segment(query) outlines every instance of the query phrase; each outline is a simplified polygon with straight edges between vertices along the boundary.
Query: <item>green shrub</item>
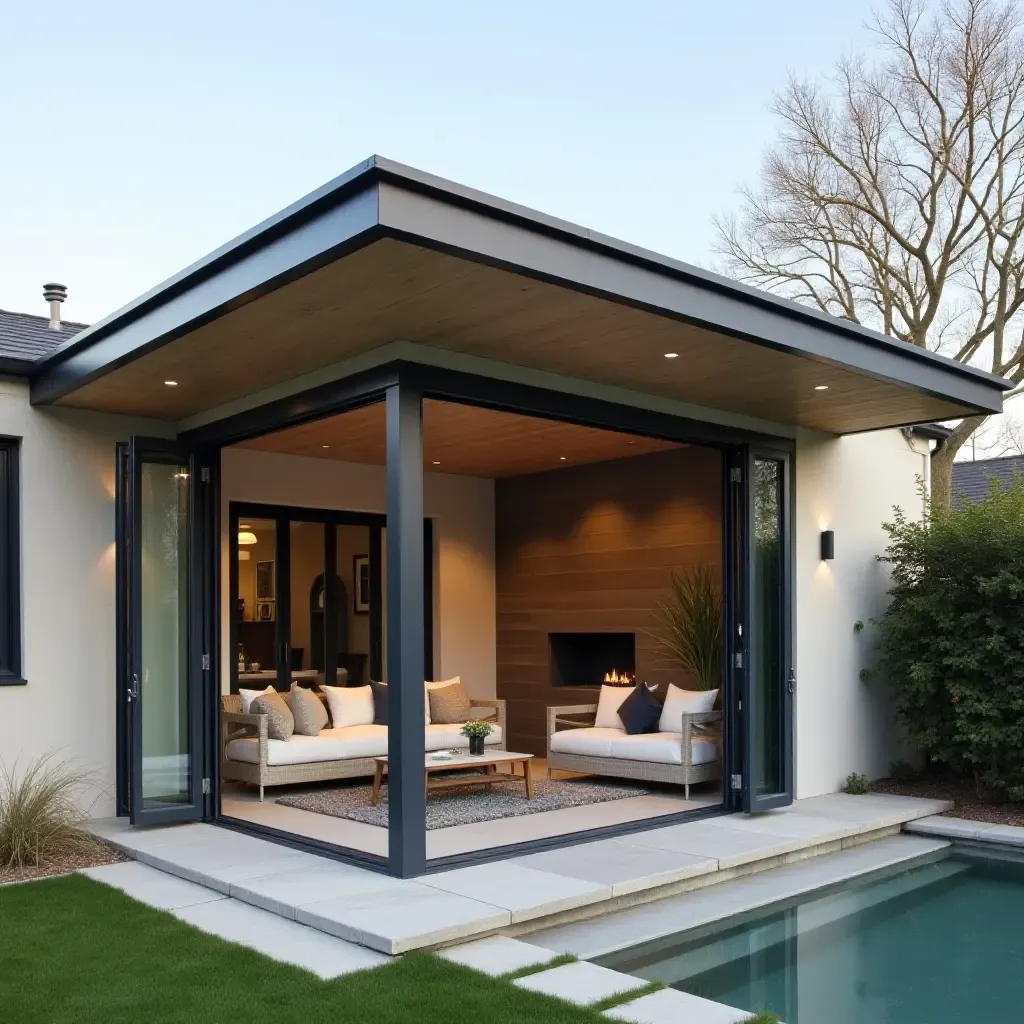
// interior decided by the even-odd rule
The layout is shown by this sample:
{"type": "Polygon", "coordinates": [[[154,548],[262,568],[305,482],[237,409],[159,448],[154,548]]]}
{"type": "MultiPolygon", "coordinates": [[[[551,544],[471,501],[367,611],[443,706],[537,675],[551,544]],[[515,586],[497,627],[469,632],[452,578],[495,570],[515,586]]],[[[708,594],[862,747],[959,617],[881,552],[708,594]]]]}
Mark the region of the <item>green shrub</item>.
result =
{"type": "Polygon", "coordinates": [[[754,1017],[747,1018],[744,1024],[780,1024],[779,1018],[774,1014],[763,1010],[754,1017]]]}
{"type": "Polygon", "coordinates": [[[877,625],[878,663],[875,670],[893,690],[900,716],[914,742],[934,761],[974,774],[980,790],[1024,800],[1024,479],[1019,478],[1005,491],[993,480],[988,498],[961,508],[939,510],[928,507],[923,522],[910,521],[899,509],[886,528],[890,540],[884,559],[892,568],[889,607],[877,625]]]}
{"type": "Polygon", "coordinates": [[[85,818],[77,799],[83,789],[91,784],[91,775],[54,760],[52,755],[45,755],[29,763],[26,769],[19,773],[16,764],[9,768],[0,761],[0,867],[24,868],[38,865],[52,858],[91,851],[98,848],[98,842],[82,828],[85,818]]]}
{"type": "Polygon", "coordinates": [[[858,773],[852,773],[848,775],[842,788],[842,792],[853,795],[862,795],[869,792],[869,781],[866,775],[858,773]]]}
{"type": "Polygon", "coordinates": [[[890,763],[889,777],[894,781],[900,783],[907,783],[912,781],[917,777],[917,772],[913,766],[906,760],[900,759],[890,763]]]}

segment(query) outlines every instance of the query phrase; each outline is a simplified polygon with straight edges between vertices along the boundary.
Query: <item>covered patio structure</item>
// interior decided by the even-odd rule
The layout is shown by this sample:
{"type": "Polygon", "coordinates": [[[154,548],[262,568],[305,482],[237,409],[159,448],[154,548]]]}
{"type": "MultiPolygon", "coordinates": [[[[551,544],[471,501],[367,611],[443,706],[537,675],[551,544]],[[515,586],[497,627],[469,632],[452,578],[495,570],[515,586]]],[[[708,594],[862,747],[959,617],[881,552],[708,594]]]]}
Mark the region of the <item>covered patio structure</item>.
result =
{"type": "MultiPolygon", "coordinates": [[[[33,402],[151,417],[157,438],[133,438],[120,459],[119,805],[137,823],[221,817],[219,703],[235,657],[222,614],[231,584],[223,538],[237,533],[224,487],[229,449],[263,450],[288,436],[288,454],[324,457],[325,446],[343,448],[345,461],[381,466],[382,563],[387,566],[380,616],[387,621],[377,667],[387,666],[388,854],[331,850],[406,877],[456,862],[441,856],[427,862],[424,789],[424,684],[432,675],[430,550],[425,553],[425,476],[439,471],[500,478],[494,467],[505,460],[509,476],[549,473],[552,480],[564,470],[554,463],[588,464],[587,450],[600,437],[599,459],[630,458],[630,438],[651,455],[685,445],[714,451],[720,469],[724,810],[759,811],[791,802],[794,792],[794,724],[798,663],[795,619],[802,622],[796,568],[802,551],[817,551],[822,523],[798,532],[796,458],[802,444],[1000,409],[1007,384],[972,368],[586,230],[375,157],[262,223],[63,345],[45,363],[31,385],[33,402]],[[155,591],[146,554],[174,552],[155,591]],[[542,424],[517,436],[510,418],[486,433],[480,417],[513,417],[520,424],[542,424]],[[177,718],[173,749],[166,749],[167,717],[177,718]],[[542,429],[561,429],[557,451],[542,429]]],[[[827,457],[818,460],[817,487],[829,487],[827,457]]],[[[276,650],[287,676],[290,651],[276,650]]],[[[489,854],[461,853],[458,863],[489,854]]],[[[645,827],[641,820],[608,830],[645,827]]]]}

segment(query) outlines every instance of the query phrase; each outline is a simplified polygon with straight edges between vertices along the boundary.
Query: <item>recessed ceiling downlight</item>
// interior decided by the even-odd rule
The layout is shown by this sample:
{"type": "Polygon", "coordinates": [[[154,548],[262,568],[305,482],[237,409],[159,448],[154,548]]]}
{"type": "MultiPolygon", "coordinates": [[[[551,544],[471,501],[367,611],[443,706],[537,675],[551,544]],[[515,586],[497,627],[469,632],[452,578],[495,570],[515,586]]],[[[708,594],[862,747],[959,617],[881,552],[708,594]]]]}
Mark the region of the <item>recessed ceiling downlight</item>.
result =
{"type": "Polygon", "coordinates": [[[814,390],[819,391],[829,390],[828,389],[829,385],[817,385],[819,386],[815,386],[814,390]]]}
{"type": "Polygon", "coordinates": [[[664,352],[664,358],[669,359],[673,359],[678,358],[678,353],[674,352],[664,352]]]}

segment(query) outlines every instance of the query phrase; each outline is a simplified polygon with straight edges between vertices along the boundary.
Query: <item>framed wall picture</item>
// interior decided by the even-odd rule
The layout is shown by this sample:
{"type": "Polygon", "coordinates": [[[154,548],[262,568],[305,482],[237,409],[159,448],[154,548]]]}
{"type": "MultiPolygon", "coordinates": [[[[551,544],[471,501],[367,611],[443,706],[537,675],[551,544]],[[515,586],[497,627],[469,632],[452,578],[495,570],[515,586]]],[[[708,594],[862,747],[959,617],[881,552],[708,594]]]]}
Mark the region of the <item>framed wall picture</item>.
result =
{"type": "Polygon", "coordinates": [[[359,614],[368,614],[370,609],[370,573],[369,568],[370,564],[368,555],[358,555],[353,558],[354,567],[353,577],[354,613],[359,614]]]}
{"type": "Polygon", "coordinates": [[[273,560],[256,562],[255,570],[256,590],[256,601],[274,600],[275,596],[275,574],[274,570],[275,564],[273,560]]]}
{"type": "MultiPolygon", "coordinates": [[[[256,621],[275,621],[275,601],[256,601],[256,621]]],[[[272,565],[274,563],[267,563],[272,565]]]]}

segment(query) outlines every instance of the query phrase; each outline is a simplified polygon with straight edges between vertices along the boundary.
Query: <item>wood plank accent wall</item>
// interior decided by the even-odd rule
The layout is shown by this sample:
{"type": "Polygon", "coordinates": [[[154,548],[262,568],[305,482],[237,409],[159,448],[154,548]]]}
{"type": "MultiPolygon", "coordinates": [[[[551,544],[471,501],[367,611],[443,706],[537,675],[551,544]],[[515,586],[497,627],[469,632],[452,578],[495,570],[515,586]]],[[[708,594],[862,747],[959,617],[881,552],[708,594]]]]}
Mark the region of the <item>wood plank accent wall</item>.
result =
{"type": "Polygon", "coordinates": [[[676,450],[496,481],[497,695],[507,700],[509,748],[544,755],[547,705],[597,702],[597,688],[551,687],[549,677],[549,632],[635,632],[637,677],[662,688],[670,681],[687,687],[682,669],[657,652],[657,641],[643,631],[656,630],[655,605],[670,593],[671,571],[703,563],[722,574],[722,454],[713,449],[687,445],[676,450]]]}

